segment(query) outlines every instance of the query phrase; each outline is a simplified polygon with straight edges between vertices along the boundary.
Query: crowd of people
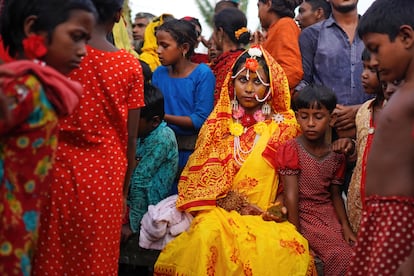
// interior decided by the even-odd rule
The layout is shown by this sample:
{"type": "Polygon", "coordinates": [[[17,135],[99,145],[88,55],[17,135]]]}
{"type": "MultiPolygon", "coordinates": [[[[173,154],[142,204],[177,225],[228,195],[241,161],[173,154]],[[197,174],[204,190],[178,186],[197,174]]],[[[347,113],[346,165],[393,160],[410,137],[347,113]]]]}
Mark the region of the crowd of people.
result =
{"type": "Polygon", "coordinates": [[[260,30],[248,30],[247,19],[237,0],[218,0],[211,16],[213,32],[210,38],[204,38],[199,20],[191,16],[177,18],[172,14],[136,13],[128,35],[128,25],[123,16],[123,0],[0,0],[0,275],[125,275],[129,273],[151,275],[414,275],[414,85],[411,79],[414,73],[414,2],[407,0],[376,0],[362,16],[357,13],[358,0],[257,0],[260,30]],[[157,250],[156,260],[146,266],[125,271],[119,261],[135,250],[157,250]],[[209,49],[207,53],[196,52],[200,43],[209,49]]]}

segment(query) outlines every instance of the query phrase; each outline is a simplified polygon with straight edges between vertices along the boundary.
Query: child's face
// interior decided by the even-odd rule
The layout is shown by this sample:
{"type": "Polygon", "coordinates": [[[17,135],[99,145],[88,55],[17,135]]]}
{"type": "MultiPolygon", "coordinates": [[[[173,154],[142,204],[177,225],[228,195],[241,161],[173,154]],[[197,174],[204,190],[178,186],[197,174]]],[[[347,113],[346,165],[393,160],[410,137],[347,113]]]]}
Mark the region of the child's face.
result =
{"type": "Polygon", "coordinates": [[[363,61],[363,71],[361,77],[362,81],[362,85],[366,94],[375,94],[382,90],[380,88],[380,83],[377,74],[377,68],[371,65],[371,60],[367,61],[363,61]]]}
{"type": "Polygon", "coordinates": [[[304,137],[308,140],[312,141],[316,141],[322,139],[324,139],[326,131],[328,127],[331,120],[331,116],[329,111],[323,105],[319,110],[315,105],[310,108],[303,108],[299,109],[296,113],[296,117],[298,122],[301,127],[304,137]]]}
{"type": "Polygon", "coordinates": [[[156,32],[157,44],[158,44],[157,51],[158,57],[160,61],[161,64],[165,66],[171,65],[177,63],[177,61],[183,57],[183,52],[181,48],[179,47],[177,43],[171,35],[170,33],[161,30],[156,32]]]}
{"type": "Polygon", "coordinates": [[[364,43],[371,54],[371,65],[377,67],[381,80],[386,81],[392,81],[398,79],[404,79],[408,64],[412,58],[409,52],[405,46],[403,34],[398,34],[394,41],[390,41],[388,34],[368,33],[363,36],[364,43]]]}
{"type": "MultiPolygon", "coordinates": [[[[259,78],[258,74],[264,83],[268,83],[269,81],[267,76],[263,69],[260,65],[256,72],[250,71],[247,75],[247,70],[245,70],[238,75],[234,81],[234,87],[237,99],[239,103],[245,110],[249,114],[254,112],[261,107],[263,103],[259,103],[255,97],[256,94],[259,99],[263,99],[267,94],[269,87],[264,85],[259,78]]],[[[238,70],[244,67],[243,63],[238,70]]]]}
{"type": "Polygon", "coordinates": [[[87,42],[90,38],[95,23],[95,19],[92,13],[82,10],[73,10],[70,14],[68,20],[56,26],[52,34],[49,45],[47,45],[48,51],[44,59],[43,59],[47,64],[63,74],[67,75],[74,69],[79,67],[82,59],[86,54],[86,47],[87,42]]]}
{"type": "Polygon", "coordinates": [[[402,81],[384,82],[382,83],[382,87],[384,95],[385,100],[389,100],[392,95],[396,91],[404,84],[404,80],[400,80],[402,81]]]}

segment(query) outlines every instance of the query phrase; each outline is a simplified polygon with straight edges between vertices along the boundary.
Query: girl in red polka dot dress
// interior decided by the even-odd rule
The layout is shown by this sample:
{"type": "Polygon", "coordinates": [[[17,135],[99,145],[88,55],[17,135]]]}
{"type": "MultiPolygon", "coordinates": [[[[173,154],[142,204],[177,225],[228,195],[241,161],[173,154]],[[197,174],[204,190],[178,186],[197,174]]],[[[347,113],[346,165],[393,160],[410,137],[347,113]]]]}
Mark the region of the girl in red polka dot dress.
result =
{"type": "Polygon", "coordinates": [[[143,95],[143,78],[140,63],[133,55],[116,48],[106,39],[106,35],[112,30],[113,24],[121,19],[123,0],[93,0],[98,12],[98,22],[94,29],[91,39],[87,47],[88,53],[81,63],[80,68],[71,74],[71,79],[80,81],[84,88],[84,93],[81,99],[80,106],[73,115],[63,121],[60,127],[58,151],[49,201],[41,218],[42,227],[39,236],[39,249],[36,255],[34,271],[34,275],[117,275],[123,207],[130,177],[130,169],[134,169],[136,136],[138,126],[140,107],[144,106],[143,95]]]}

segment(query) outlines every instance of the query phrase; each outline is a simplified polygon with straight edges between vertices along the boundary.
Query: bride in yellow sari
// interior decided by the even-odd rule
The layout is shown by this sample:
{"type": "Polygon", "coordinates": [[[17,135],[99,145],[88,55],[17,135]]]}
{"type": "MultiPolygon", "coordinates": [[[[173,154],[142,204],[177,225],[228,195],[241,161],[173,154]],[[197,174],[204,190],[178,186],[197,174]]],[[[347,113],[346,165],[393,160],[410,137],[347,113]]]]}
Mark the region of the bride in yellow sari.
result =
{"type": "Polygon", "coordinates": [[[166,245],[155,264],[154,275],[313,275],[315,271],[307,242],[288,221],[283,221],[282,216],[272,215],[266,211],[281,196],[275,160],[277,148],[286,141],[298,135],[299,129],[293,112],[290,107],[290,93],[288,83],[283,70],[271,56],[261,47],[255,46],[244,52],[237,60],[227,76],[221,91],[220,99],[215,108],[201,129],[195,151],[191,156],[180,178],[178,197],[176,205],[179,210],[191,213],[195,216],[189,229],[166,245]]]}

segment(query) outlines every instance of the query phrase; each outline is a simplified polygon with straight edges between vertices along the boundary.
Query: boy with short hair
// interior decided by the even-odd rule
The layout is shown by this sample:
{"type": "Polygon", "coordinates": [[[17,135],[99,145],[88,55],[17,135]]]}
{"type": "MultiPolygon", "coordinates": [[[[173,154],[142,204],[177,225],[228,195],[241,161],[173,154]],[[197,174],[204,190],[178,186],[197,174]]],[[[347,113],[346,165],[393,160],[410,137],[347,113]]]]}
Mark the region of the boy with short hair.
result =
{"type": "Polygon", "coordinates": [[[129,211],[128,217],[129,223],[123,225],[123,235],[126,239],[131,233],[139,233],[141,220],[143,216],[147,211],[149,205],[155,205],[162,200],[170,195],[171,189],[178,170],[178,147],[174,132],[163,120],[165,114],[164,107],[164,98],[160,90],[154,86],[148,83],[144,85],[144,94],[145,106],[141,110],[138,134],[136,156],[138,164],[135,169],[131,178],[130,187],[127,204],[129,211]]]}
{"type": "Polygon", "coordinates": [[[376,0],[360,20],[358,31],[376,64],[382,80],[391,81],[404,79],[405,83],[393,96],[384,108],[377,122],[377,126],[367,163],[366,188],[366,197],[357,244],[348,274],[349,275],[414,275],[414,79],[414,16],[414,2],[410,0],[376,0]]]}

